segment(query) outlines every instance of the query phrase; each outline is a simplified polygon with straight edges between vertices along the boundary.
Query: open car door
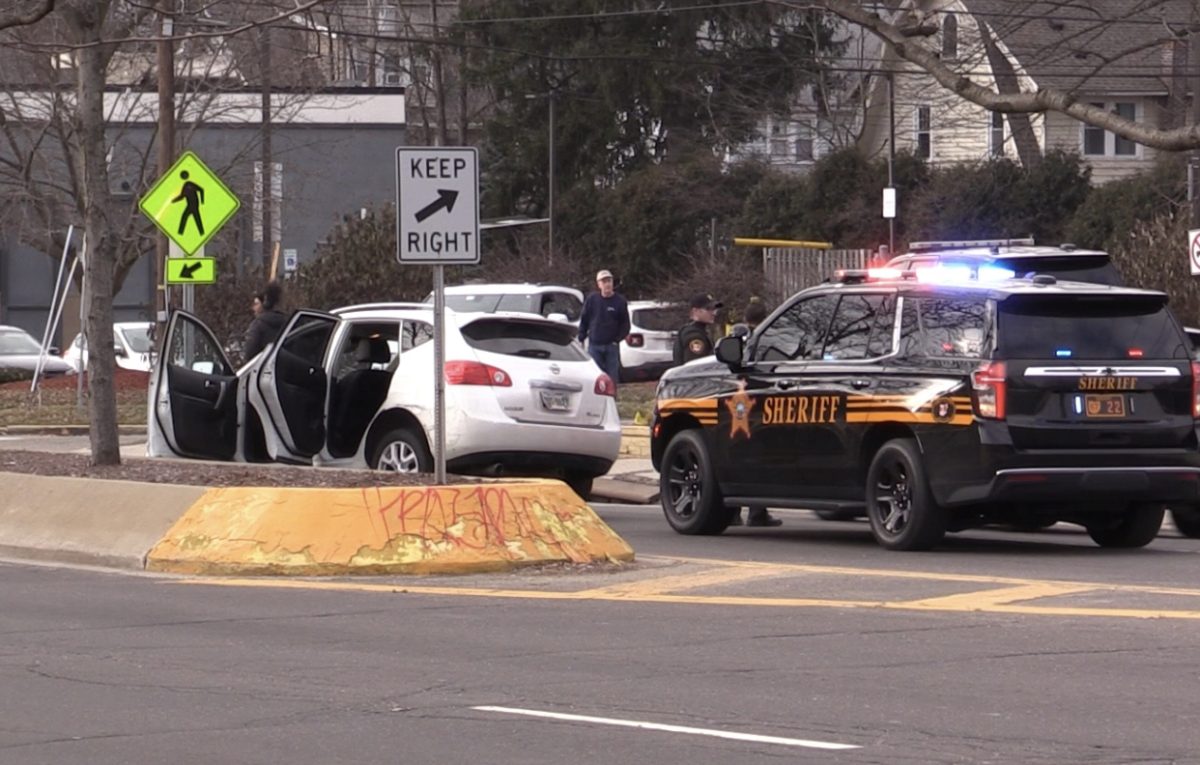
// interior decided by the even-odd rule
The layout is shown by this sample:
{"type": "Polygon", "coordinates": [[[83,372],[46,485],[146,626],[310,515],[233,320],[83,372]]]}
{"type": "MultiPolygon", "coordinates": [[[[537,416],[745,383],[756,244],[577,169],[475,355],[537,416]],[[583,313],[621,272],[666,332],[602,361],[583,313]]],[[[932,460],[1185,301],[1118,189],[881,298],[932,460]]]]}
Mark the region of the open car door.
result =
{"type": "Polygon", "coordinates": [[[150,456],[177,456],[216,460],[233,460],[237,453],[238,418],[237,401],[238,381],[235,370],[211,331],[193,315],[180,311],[172,311],[159,360],[154,369],[151,381],[148,418],[148,452],[150,456]]]}
{"type": "Polygon", "coordinates": [[[262,422],[267,451],[271,458],[279,461],[311,463],[311,458],[325,446],[328,381],[325,360],[331,338],[338,321],[336,316],[315,311],[301,310],[293,314],[280,336],[268,351],[252,378],[249,397],[262,422]]]}

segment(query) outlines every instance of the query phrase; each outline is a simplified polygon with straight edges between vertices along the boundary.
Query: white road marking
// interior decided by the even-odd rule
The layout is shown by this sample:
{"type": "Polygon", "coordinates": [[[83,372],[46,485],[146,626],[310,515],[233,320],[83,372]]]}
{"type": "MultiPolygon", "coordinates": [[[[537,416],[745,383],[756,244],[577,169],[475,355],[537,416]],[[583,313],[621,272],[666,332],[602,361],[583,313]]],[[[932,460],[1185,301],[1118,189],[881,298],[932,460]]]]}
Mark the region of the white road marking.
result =
{"type": "Polygon", "coordinates": [[[844,750],[862,748],[856,745],[744,733],[649,722],[551,712],[538,710],[492,706],[475,706],[473,710],[535,717],[574,722],[580,722],[704,736],[756,743],[762,743],[830,750],[844,750]]]}

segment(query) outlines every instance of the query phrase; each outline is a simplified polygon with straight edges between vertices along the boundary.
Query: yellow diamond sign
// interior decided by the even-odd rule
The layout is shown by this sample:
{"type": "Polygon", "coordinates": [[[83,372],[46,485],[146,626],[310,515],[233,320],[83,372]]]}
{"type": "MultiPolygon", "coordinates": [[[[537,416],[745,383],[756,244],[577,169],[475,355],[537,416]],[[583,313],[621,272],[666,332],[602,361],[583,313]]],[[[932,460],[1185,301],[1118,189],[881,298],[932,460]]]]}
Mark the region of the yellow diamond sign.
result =
{"type": "Polygon", "coordinates": [[[240,206],[240,201],[192,151],[183,153],[170,170],[161,177],[140,201],[139,207],[158,227],[188,255],[195,253],[224,225],[240,206]]]}

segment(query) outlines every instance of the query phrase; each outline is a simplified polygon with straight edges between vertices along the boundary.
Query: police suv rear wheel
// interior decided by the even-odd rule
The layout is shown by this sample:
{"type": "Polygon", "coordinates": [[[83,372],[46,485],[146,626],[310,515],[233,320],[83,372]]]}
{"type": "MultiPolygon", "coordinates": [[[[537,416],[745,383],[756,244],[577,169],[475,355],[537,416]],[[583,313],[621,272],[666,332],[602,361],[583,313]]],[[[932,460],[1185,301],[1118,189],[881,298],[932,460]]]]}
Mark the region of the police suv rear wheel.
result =
{"type": "Polygon", "coordinates": [[[1113,548],[1136,548],[1145,546],[1155,538],[1160,530],[1165,513],[1165,506],[1153,504],[1132,504],[1119,519],[1112,523],[1091,525],[1087,527],[1088,534],[1100,547],[1113,548]]]}
{"type": "Polygon", "coordinates": [[[676,434],[667,445],[662,458],[660,474],[660,499],[666,519],[677,533],[692,535],[708,535],[721,533],[730,523],[731,513],[724,505],[716,480],[712,462],[702,435],[698,430],[685,430],[676,434]]]}
{"type": "Polygon", "coordinates": [[[919,450],[914,439],[893,439],[884,444],[875,455],[869,467],[866,486],[867,514],[875,540],[886,549],[904,551],[925,550],[933,547],[943,539],[947,529],[947,516],[945,511],[937,505],[929,489],[919,450]]]}

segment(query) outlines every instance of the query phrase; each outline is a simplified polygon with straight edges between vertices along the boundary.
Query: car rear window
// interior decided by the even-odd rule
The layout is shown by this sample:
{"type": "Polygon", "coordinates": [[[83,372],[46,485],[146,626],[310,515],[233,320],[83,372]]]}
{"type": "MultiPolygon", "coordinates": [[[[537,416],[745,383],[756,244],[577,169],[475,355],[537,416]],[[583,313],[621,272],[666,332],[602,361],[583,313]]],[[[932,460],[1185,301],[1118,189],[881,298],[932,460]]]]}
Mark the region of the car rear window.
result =
{"type": "Polygon", "coordinates": [[[991,309],[987,300],[969,297],[923,297],[903,296],[903,303],[899,355],[904,358],[957,359],[980,359],[986,354],[990,340],[989,333],[991,309]]]}
{"type": "Polygon", "coordinates": [[[578,331],[572,326],[520,321],[507,319],[473,321],[463,327],[461,331],[468,344],[473,348],[487,352],[520,357],[560,361],[584,361],[590,358],[575,340],[578,331]]]}
{"type": "Polygon", "coordinates": [[[538,295],[522,293],[518,294],[462,294],[445,296],[445,304],[453,310],[460,312],[471,312],[490,313],[503,312],[540,313],[538,303],[538,295]]]}
{"type": "Polygon", "coordinates": [[[663,307],[642,308],[632,311],[631,322],[633,327],[651,331],[678,331],[688,320],[688,311],[682,307],[667,306],[663,307]]]}
{"type": "Polygon", "coordinates": [[[1034,359],[1127,359],[1131,358],[1182,359],[1190,357],[1189,345],[1177,323],[1166,307],[1165,298],[1157,296],[1056,296],[1014,296],[1000,303],[998,329],[1000,354],[1007,358],[1034,359]]]}
{"type": "Polygon", "coordinates": [[[41,352],[41,346],[30,336],[23,332],[5,331],[0,333],[0,355],[18,355],[37,354],[41,352]]]}
{"type": "Polygon", "coordinates": [[[997,264],[1010,269],[1019,277],[1032,273],[1051,275],[1060,280],[1087,282],[1115,286],[1123,286],[1124,282],[1115,266],[1107,256],[1101,255],[1092,256],[1082,255],[1075,256],[997,259],[997,264]]]}

